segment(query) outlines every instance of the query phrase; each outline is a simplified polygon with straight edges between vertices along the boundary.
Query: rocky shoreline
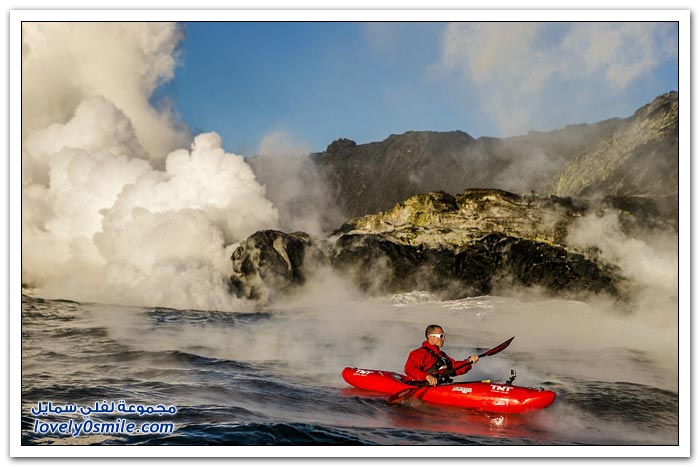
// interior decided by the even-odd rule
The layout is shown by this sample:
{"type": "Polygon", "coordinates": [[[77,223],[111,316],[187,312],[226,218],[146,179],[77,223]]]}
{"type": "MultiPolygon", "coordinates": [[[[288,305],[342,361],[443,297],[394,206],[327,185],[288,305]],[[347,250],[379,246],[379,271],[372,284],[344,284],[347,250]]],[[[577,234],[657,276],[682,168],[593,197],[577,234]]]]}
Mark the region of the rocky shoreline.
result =
{"type": "MultiPolygon", "coordinates": [[[[612,217],[623,234],[630,238],[644,238],[650,232],[672,229],[678,232],[678,92],[669,92],[652,100],[626,119],[615,118],[592,124],[571,125],[559,130],[502,139],[483,137],[476,139],[463,132],[410,131],[378,142],[359,144],[347,139],[334,140],[323,153],[310,154],[301,174],[311,187],[290,200],[286,190],[279,190],[276,201],[292,206],[289,217],[302,219],[310,205],[321,213],[316,232],[332,232],[313,236],[303,232],[260,231],[241,243],[232,256],[231,290],[238,296],[267,303],[308,283],[314,272],[328,267],[370,295],[425,290],[446,299],[492,293],[516,287],[539,287],[556,295],[609,294],[622,299],[629,288],[617,265],[604,262],[595,246],[582,249],[566,241],[577,221],[585,216],[612,217]]],[[[265,164],[276,165],[262,159],[254,165],[260,175],[266,175],[265,164]]],[[[274,176],[262,180],[276,187],[274,176]]]]}
{"type": "Polygon", "coordinates": [[[569,198],[522,196],[500,190],[472,189],[454,196],[441,191],[413,196],[388,211],[351,220],[327,237],[314,237],[303,232],[287,233],[271,230],[255,232],[232,253],[231,290],[240,297],[267,303],[304,285],[314,269],[330,268],[370,295],[426,290],[444,299],[452,299],[491,293],[495,287],[539,287],[557,294],[604,293],[619,296],[622,279],[614,265],[605,264],[596,257],[595,251],[579,251],[565,244],[568,227],[573,220],[585,214],[592,208],[569,198]]]}

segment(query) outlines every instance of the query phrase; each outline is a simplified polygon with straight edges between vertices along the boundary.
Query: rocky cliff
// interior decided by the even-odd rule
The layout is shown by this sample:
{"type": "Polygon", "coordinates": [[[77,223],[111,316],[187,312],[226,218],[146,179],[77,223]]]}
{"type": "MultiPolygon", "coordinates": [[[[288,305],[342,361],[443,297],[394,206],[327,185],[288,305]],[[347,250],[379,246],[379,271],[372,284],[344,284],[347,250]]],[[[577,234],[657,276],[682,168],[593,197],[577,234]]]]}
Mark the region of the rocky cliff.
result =
{"type": "Polygon", "coordinates": [[[554,190],[557,195],[582,197],[599,196],[666,198],[678,195],[679,105],[677,93],[669,93],[658,97],[654,101],[640,109],[611,134],[596,141],[594,146],[583,151],[565,166],[557,178],[554,190]]]}
{"type": "Polygon", "coordinates": [[[408,245],[432,248],[440,246],[459,247],[491,233],[499,234],[553,244],[564,244],[568,225],[574,217],[580,217],[585,211],[585,206],[574,203],[570,198],[544,197],[533,195],[522,196],[500,190],[488,189],[470,189],[453,196],[444,192],[437,192],[415,195],[387,211],[354,219],[343,225],[338,231],[375,234],[380,234],[396,242],[408,245]]]}
{"type": "Polygon", "coordinates": [[[586,213],[589,208],[564,198],[530,196],[524,197],[498,190],[474,189],[453,196],[441,191],[413,196],[389,210],[349,221],[327,238],[314,238],[302,233],[287,234],[276,230],[255,233],[233,253],[233,290],[240,296],[266,302],[281,293],[288,293],[304,283],[310,270],[328,266],[369,294],[380,294],[428,290],[444,298],[457,298],[490,293],[497,287],[536,286],[561,294],[601,293],[618,294],[621,279],[613,266],[599,262],[594,252],[576,251],[565,244],[567,228],[572,220],[586,213]]]}
{"type": "MultiPolygon", "coordinates": [[[[408,132],[379,142],[359,145],[345,138],[333,142],[326,150],[303,161],[305,189],[279,189],[279,198],[294,208],[288,211],[292,220],[305,218],[307,206],[316,206],[324,214],[315,235],[269,231],[258,232],[241,244],[233,255],[232,291],[241,296],[266,302],[293,291],[308,281],[312,270],[331,268],[366,292],[376,294],[429,290],[447,299],[494,292],[500,287],[535,286],[564,295],[602,293],[624,296],[627,283],[615,266],[601,261],[595,248],[581,252],[566,243],[572,222],[584,215],[614,213],[624,233],[631,237],[670,226],[678,230],[678,94],[673,92],[660,96],[628,118],[567,127],[560,130],[505,139],[475,138],[463,132],[408,132]],[[322,186],[314,192],[306,185],[322,186]]],[[[259,171],[277,162],[261,160],[252,165],[259,171]]]]}
{"type": "MultiPolygon", "coordinates": [[[[678,190],[678,94],[673,92],[659,97],[627,119],[616,118],[592,124],[573,125],[553,132],[534,132],[527,135],[509,138],[474,138],[462,131],[446,132],[410,131],[400,135],[392,135],[383,141],[359,145],[350,140],[340,139],[331,143],[325,152],[311,155],[315,168],[330,189],[331,204],[338,207],[335,226],[345,219],[385,210],[415,194],[439,191],[458,193],[466,187],[479,188],[495,188],[517,193],[536,193],[580,197],[665,197],[666,201],[676,195],[678,190]]],[[[662,203],[659,209],[674,208],[674,204],[662,203]]]]}

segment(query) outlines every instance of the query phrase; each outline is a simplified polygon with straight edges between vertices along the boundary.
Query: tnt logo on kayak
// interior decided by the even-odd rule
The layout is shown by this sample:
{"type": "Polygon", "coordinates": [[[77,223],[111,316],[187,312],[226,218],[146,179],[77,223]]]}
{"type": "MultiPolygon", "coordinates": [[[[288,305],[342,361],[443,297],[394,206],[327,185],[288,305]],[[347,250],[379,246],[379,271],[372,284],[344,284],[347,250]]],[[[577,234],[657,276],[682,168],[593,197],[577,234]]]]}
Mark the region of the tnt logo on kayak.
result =
{"type": "Polygon", "coordinates": [[[372,372],[367,370],[359,369],[357,370],[356,370],[354,374],[360,376],[365,376],[371,374],[372,372]]]}
{"type": "Polygon", "coordinates": [[[472,392],[472,388],[468,387],[465,387],[455,386],[452,388],[452,392],[460,392],[464,394],[467,394],[472,392]]]}
{"type": "Polygon", "coordinates": [[[510,386],[503,386],[491,384],[491,389],[492,391],[503,392],[508,392],[514,387],[510,386]]]}

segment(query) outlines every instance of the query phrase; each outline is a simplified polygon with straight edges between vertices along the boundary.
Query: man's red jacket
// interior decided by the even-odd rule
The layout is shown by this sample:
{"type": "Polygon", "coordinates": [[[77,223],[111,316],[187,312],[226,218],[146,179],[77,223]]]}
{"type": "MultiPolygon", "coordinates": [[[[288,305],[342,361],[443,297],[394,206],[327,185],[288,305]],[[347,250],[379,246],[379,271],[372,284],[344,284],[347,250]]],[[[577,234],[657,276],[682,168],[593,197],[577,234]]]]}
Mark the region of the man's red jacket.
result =
{"type": "Polygon", "coordinates": [[[467,360],[460,361],[456,361],[440,350],[440,348],[430,344],[425,340],[420,348],[412,351],[409,355],[404,368],[406,376],[405,381],[424,381],[428,375],[428,370],[435,365],[438,359],[432,354],[426,348],[438,355],[445,358],[451,362],[452,368],[465,365],[454,373],[459,376],[471,370],[472,364],[467,364],[467,360]]]}

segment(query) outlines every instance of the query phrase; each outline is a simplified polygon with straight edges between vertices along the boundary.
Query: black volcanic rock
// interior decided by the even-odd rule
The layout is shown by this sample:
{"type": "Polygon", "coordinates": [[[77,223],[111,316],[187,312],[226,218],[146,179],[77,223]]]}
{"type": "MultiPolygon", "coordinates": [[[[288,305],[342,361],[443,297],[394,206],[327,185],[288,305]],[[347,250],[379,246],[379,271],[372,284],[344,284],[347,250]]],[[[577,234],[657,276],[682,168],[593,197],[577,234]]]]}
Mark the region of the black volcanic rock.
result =
{"type": "Polygon", "coordinates": [[[422,256],[416,248],[391,241],[379,235],[357,234],[349,234],[340,236],[334,245],[330,263],[343,275],[350,278],[360,289],[374,293],[386,293],[404,289],[411,290],[419,284],[416,278],[416,272],[423,266],[424,260],[422,256]]]}
{"type": "Polygon", "coordinates": [[[453,196],[443,192],[415,195],[387,212],[350,220],[326,242],[301,233],[287,234],[276,231],[257,232],[233,253],[232,289],[240,296],[267,302],[280,293],[288,293],[307,279],[305,268],[330,267],[370,295],[427,290],[446,298],[459,298],[490,293],[496,287],[538,286],[558,294],[597,293],[618,294],[619,277],[614,267],[600,262],[595,255],[572,250],[564,244],[568,223],[587,212],[588,207],[566,198],[523,197],[499,190],[474,189],[453,196]]]}
{"type": "Polygon", "coordinates": [[[452,299],[491,293],[494,287],[526,286],[539,286],[554,292],[571,293],[588,292],[617,294],[615,269],[600,265],[580,254],[568,252],[565,248],[544,243],[497,234],[488,235],[455,250],[446,248],[425,249],[398,244],[388,240],[380,235],[364,235],[350,234],[339,237],[331,262],[337,270],[349,277],[363,290],[372,294],[400,293],[415,290],[427,290],[452,299]]]}
{"type": "Polygon", "coordinates": [[[566,248],[525,239],[520,239],[493,234],[480,241],[489,246],[493,256],[498,257],[498,269],[494,275],[502,274],[505,281],[516,285],[533,286],[540,286],[555,292],[580,292],[591,291],[618,294],[617,285],[618,278],[613,267],[601,264],[580,254],[569,252],[566,248]]]}
{"type": "Polygon", "coordinates": [[[277,293],[288,293],[295,287],[303,284],[306,279],[304,264],[307,257],[317,258],[320,253],[310,236],[304,232],[286,233],[273,230],[266,230],[257,232],[244,241],[233,253],[231,257],[234,273],[231,277],[231,289],[237,296],[260,301],[267,302],[277,293]]]}

